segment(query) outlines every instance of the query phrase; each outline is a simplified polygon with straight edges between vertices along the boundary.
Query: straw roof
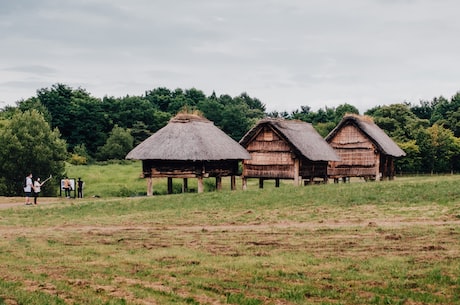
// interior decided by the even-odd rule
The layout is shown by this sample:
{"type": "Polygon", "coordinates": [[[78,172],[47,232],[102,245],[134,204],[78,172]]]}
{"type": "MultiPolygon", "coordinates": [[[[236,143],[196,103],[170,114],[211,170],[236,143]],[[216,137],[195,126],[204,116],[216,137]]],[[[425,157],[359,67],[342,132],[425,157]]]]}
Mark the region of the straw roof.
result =
{"type": "Polygon", "coordinates": [[[364,134],[368,136],[371,141],[377,146],[380,151],[387,155],[395,157],[401,157],[406,155],[404,151],[379,127],[376,125],[370,117],[352,114],[350,115],[345,115],[339,124],[327,135],[325,139],[329,142],[337,133],[340,129],[348,124],[352,124],[361,130],[364,134]]]}
{"type": "Polygon", "coordinates": [[[211,122],[203,117],[193,114],[186,114],[182,113],[171,119],[167,125],[142,142],[127,154],[126,159],[147,160],[167,160],[200,161],[233,160],[251,159],[251,157],[245,149],[211,122]]]}
{"type": "Polygon", "coordinates": [[[259,121],[256,126],[251,129],[240,141],[240,144],[247,147],[252,140],[264,126],[269,126],[277,132],[286,142],[291,144],[295,149],[295,150],[306,158],[312,161],[338,161],[340,160],[335,151],[320,135],[313,127],[311,124],[302,121],[294,120],[273,119],[268,118],[259,121]]]}

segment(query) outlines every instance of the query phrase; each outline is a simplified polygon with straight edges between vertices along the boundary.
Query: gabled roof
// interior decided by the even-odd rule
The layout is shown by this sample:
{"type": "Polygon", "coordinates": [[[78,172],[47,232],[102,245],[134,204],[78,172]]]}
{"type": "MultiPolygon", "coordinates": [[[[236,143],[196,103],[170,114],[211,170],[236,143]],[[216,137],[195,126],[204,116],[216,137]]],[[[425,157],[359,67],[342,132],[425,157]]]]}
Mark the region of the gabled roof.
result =
{"type": "Polygon", "coordinates": [[[295,150],[306,158],[312,161],[339,161],[340,159],[337,155],[334,150],[320,135],[313,127],[311,124],[302,121],[294,120],[272,119],[269,118],[260,120],[240,141],[240,144],[246,148],[253,139],[254,139],[264,126],[268,126],[275,130],[277,134],[285,140],[288,144],[292,145],[295,150]]]}
{"type": "Polygon", "coordinates": [[[149,160],[174,160],[197,161],[236,160],[249,159],[251,158],[248,152],[240,145],[210,121],[200,116],[189,114],[180,114],[175,117],[164,127],[142,142],[127,154],[126,159],[149,160]]]}
{"type": "Polygon", "coordinates": [[[347,125],[352,124],[362,131],[378,148],[381,152],[387,155],[395,157],[401,157],[406,155],[404,151],[379,127],[375,124],[371,118],[352,114],[353,115],[345,115],[341,121],[325,138],[327,142],[330,142],[340,129],[347,125]]]}

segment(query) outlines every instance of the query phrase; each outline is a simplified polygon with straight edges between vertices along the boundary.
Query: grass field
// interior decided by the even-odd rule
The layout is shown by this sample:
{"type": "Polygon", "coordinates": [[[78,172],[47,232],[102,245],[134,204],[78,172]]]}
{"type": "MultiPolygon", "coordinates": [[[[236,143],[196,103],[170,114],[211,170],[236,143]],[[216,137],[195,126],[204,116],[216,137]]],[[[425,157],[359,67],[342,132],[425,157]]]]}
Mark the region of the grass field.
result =
{"type": "MultiPolygon", "coordinates": [[[[87,199],[81,200],[60,200],[43,206],[0,209],[0,304],[290,304],[460,304],[460,175],[399,178],[388,182],[333,184],[294,187],[288,182],[275,189],[268,181],[265,189],[259,190],[255,181],[247,190],[195,193],[147,197],[137,196],[145,191],[145,182],[138,178],[140,164],[130,163],[126,165],[106,165],[104,169],[91,167],[69,167],[69,175],[85,179],[87,199]],[[115,190],[124,189],[123,197],[118,197],[115,190]]],[[[167,186],[160,181],[157,186],[161,193],[167,186]]]]}

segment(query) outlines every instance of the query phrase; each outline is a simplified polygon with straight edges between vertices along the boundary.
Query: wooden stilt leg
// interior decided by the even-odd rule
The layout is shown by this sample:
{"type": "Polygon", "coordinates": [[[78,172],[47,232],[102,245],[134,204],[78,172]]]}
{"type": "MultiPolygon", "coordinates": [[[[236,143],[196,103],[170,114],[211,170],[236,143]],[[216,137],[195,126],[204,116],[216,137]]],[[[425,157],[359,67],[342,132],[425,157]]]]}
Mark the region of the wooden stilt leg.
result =
{"type": "Polygon", "coordinates": [[[204,191],[203,177],[198,177],[198,193],[203,193],[204,191]]]}

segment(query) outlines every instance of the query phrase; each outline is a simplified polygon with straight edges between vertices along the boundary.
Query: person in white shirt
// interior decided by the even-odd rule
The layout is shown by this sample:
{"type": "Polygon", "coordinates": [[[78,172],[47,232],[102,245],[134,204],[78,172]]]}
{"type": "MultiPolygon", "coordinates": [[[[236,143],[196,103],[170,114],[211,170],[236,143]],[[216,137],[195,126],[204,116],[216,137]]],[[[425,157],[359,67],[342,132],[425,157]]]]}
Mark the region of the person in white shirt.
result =
{"type": "Polygon", "coordinates": [[[32,177],[32,173],[30,173],[25,179],[25,184],[24,188],[25,196],[25,205],[31,205],[30,198],[32,194],[33,190],[33,184],[32,177]]]}
{"type": "Polygon", "coordinates": [[[42,182],[41,184],[40,179],[41,178],[37,178],[34,182],[33,186],[34,200],[34,204],[37,205],[37,199],[41,190],[41,186],[47,181],[42,182]]]}

